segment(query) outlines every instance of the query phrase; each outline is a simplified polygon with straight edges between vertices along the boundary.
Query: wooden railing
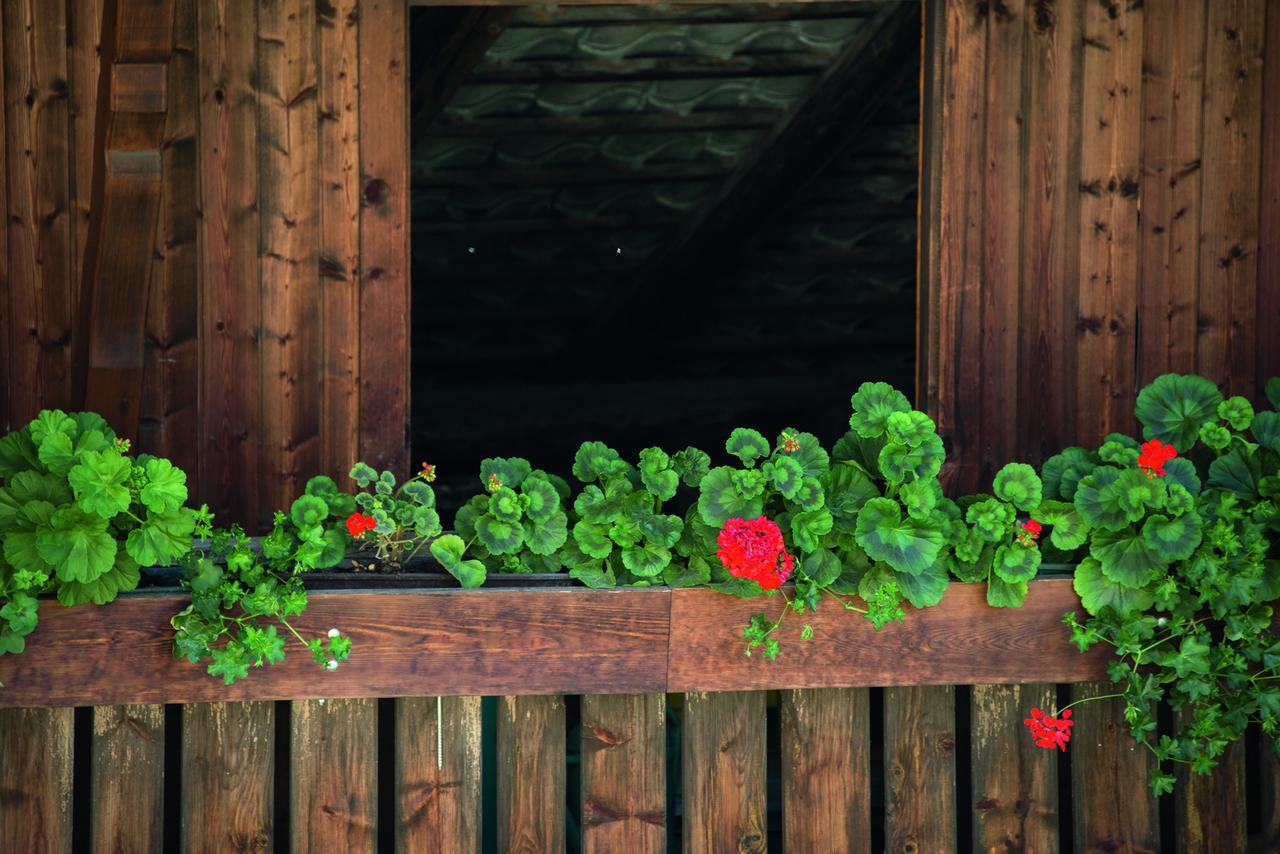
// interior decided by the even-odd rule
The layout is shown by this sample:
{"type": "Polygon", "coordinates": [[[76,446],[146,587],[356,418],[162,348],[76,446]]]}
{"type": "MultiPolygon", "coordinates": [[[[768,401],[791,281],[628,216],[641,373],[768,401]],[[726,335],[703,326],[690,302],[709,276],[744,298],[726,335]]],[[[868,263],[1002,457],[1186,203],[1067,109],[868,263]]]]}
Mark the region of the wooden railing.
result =
{"type": "Polygon", "coordinates": [[[313,592],[303,634],[340,625],[356,645],[350,663],[325,673],[298,653],[229,687],[171,656],[167,620],[180,600],[172,594],[133,594],[102,608],[41,607],[41,624],[23,654],[0,659],[0,851],[675,851],[1088,851],[1280,851],[1280,775],[1265,740],[1256,735],[1233,749],[1215,776],[1184,779],[1175,795],[1157,803],[1144,786],[1150,757],[1132,744],[1115,701],[1078,706],[1076,735],[1067,754],[1035,748],[1021,723],[1031,706],[1052,707],[1099,689],[1106,655],[1080,655],[1069,644],[1060,616],[1076,606],[1067,581],[1036,581],[1024,609],[988,609],[979,586],[953,585],[942,604],[875,633],[866,622],[828,607],[811,617],[813,640],[788,639],[776,664],[742,656],[737,630],[762,604],[695,590],[313,592]]]}

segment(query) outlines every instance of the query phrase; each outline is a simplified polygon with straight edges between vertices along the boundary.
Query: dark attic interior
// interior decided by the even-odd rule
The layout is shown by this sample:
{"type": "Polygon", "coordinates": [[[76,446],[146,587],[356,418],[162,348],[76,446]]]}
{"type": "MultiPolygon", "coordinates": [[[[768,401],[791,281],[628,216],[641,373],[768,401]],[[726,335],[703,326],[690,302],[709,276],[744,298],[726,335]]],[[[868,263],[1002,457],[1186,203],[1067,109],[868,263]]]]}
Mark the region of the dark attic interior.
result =
{"type": "Polygon", "coordinates": [[[583,438],[600,437],[628,455],[656,442],[671,452],[690,442],[716,454],[732,426],[753,426],[770,435],[792,426],[832,439],[847,430],[848,395],[864,380],[886,380],[911,393],[915,382],[917,153],[919,130],[919,3],[885,2],[721,5],[416,8],[411,19],[412,181],[412,382],[414,458],[438,465],[442,505],[453,505],[475,489],[476,460],[498,454],[527,456],[537,467],[564,472],[583,438]]]}

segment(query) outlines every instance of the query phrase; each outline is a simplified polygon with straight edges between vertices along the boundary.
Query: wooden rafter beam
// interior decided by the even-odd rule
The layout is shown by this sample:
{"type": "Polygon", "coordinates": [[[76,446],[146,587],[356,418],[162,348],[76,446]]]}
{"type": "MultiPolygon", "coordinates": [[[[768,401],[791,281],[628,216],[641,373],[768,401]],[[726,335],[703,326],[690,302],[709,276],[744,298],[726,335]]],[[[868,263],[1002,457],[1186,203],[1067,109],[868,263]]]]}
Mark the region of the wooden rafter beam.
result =
{"type": "Polygon", "coordinates": [[[411,140],[421,139],[464,81],[471,68],[479,62],[506,28],[514,12],[514,7],[476,7],[468,9],[445,8],[426,10],[413,18],[412,29],[414,51],[424,58],[413,61],[411,91],[411,140]]]}

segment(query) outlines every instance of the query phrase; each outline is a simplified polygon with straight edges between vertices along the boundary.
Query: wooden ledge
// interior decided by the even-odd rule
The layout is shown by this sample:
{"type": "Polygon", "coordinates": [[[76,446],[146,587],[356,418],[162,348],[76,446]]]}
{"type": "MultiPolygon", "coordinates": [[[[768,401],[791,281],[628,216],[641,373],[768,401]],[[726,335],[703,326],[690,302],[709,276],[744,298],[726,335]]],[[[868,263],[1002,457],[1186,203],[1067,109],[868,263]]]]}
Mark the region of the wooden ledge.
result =
{"type": "Polygon", "coordinates": [[[284,663],[259,669],[230,687],[186,661],[172,659],[170,618],[185,606],[185,597],[172,593],[133,593],[103,607],[40,604],[40,624],[21,655],[0,656],[0,707],[482,694],[636,693],[885,685],[1087,681],[1105,678],[1108,650],[1100,647],[1083,656],[1070,643],[1061,615],[1080,606],[1068,579],[1034,580],[1026,606],[1017,610],[988,608],[983,584],[953,584],[939,607],[908,612],[905,621],[876,632],[867,621],[826,601],[817,614],[787,616],[782,632],[782,652],[775,663],[742,654],[741,629],[757,610],[776,614],[779,599],[740,600],[703,589],[545,589],[312,592],[308,611],[294,623],[306,638],[337,627],[354,640],[352,659],[334,671],[322,671],[294,641],[284,663]],[[797,633],[804,621],[814,625],[814,638],[801,642],[797,633]]]}

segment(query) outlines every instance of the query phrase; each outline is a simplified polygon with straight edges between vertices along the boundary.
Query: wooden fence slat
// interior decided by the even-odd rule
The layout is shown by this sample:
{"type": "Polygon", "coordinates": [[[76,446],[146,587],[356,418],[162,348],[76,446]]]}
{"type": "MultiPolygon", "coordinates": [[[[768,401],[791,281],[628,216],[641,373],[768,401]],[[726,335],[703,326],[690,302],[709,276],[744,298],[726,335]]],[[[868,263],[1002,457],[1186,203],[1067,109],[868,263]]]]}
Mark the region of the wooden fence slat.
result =
{"type": "Polygon", "coordinates": [[[163,705],[127,705],[94,708],[91,768],[91,838],[94,851],[127,852],[161,851],[163,845],[165,723],[163,705]]]}
{"type": "Polygon", "coordinates": [[[1178,781],[1174,789],[1177,850],[1189,854],[1236,854],[1246,849],[1247,840],[1244,744],[1236,743],[1229,747],[1220,759],[1220,765],[1208,776],[1191,773],[1185,764],[1177,768],[1178,781]]]}
{"type": "Polygon", "coordinates": [[[75,244],[72,285],[74,297],[79,300],[84,256],[88,234],[92,193],[100,63],[100,35],[103,11],[103,0],[76,0],[69,20],[72,28],[69,55],[72,147],[74,168],[72,177],[74,196],[73,220],[75,244]]]}
{"type": "Polygon", "coordinates": [[[1051,714],[1055,707],[1055,687],[1046,683],[1010,686],[973,686],[971,696],[971,766],[973,825],[973,851],[994,851],[1055,852],[1059,849],[1057,753],[1035,746],[1024,724],[1033,706],[1051,714]]]}
{"type": "Polygon", "coordinates": [[[953,686],[886,688],[884,692],[885,808],[886,850],[903,854],[944,854],[957,850],[955,745],[955,692],[953,686]]]}
{"type": "Polygon", "coordinates": [[[687,693],[682,737],[683,849],[688,854],[707,852],[762,852],[766,850],[766,695],[762,692],[687,693]]]}
{"type": "MultiPolygon", "coordinates": [[[[1069,748],[1072,780],[1072,807],[1076,849],[1089,854],[1118,851],[1142,852],[1159,850],[1160,844],[1159,807],[1147,784],[1152,764],[1152,754],[1133,740],[1123,714],[1125,703],[1120,698],[1083,703],[1071,709],[1075,723],[1069,748]]],[[[1072,700],[1114,692],[1113,683],[1094,682],[1072,686],[1072,700]]]]}
{"type": "MultiPolygon", "coordinates": [[[[5,61],[0,60],[0,216],[3,220],[0,224],[0,380],[4,385],[0,395],[0,429],[9,432],[19,427],[18,421],[27,416],[16,412],[13,393],[18,383],[12,374],[13,352],[18,345],[13,340],[13,316],[15,288],[10,277],[9,238],[10,203],[7,115],[9,100],[6,79],[8,75],[5,61]]],[[[0,57],[8,58],[6,11],[4,4],[0,2],[0,57]]]]}
{"type": "Polygon", "coordinates": [[[495,830],[498,850],[515,854],[535,854],[539,852],[559,852],[565,850],[566,748],[565,706],[562,695],[500,697],[497,732],[497,818],[495,830]]]}
{"type": "Polygon", "coordinates": [[[45,854],[68,854],[71,850],[71,814],[73,711],[70,707],[57,709],[16,709],[0,710],[0,815],[0,852],[41,852],[45,854]]]}
{"type": "Polygon", "coordinates": [[[581,710],[581,739],[582,851],[586,854],[609,854],[620,850],[640,854],[662,854],[666,845],[666,759],[665,694],[611,695],[583,695],[581,710]]]}
{"type": "MultiPolygon", "coordinates": [[[[1280,317],[1280,10],[1273,4],[1268,7],[1266,24],[1267,28],[1264,52],[1264,75],[1261,179],[1260,183],[1258,315],[1262,324],[1271,325],[1280,317]]],[[[1265,346],[1266,338],[1259,336],[1264,346],[1258,346],[1257,389],[1252,399],[1261,399],[1261,393],[1267,380],[1280,375],[1280,347],[1265,346]]]]}
{"type": "Polygon", "coordinates": [[[1260,767],[1259,774],[1261,789],[1261,812],[1257,822],[1257,832],[1249,840],[1249,854],[1268,854],[1280,850],[1280,759],[1276,755],[1271,743],[1272,739],[1264,734],[1260,734],[1260,750],[1257,759],[1260,767]]]}
{"type": "Polygon", "coordinates": [[[869,691],[864,688],[783,691],[781,695],[781,744],[784,840],[786,850],[808,852],[847,852],[871,850],[870,714],[869,691]]]}
{"type": "Polygon", "coordinates": [[[377,846],[377,699],[343,699],[298,701],[292,703],[291,754],[291,846],[294,851],[373,852],[377,846]]]}
{"type": "Polygon", "coordinates": [[[189,854],[220,854],[227,851],[265,853],[274,850],[275,704],[267,702],[189,704],[183,708],[181,803],[181,848],[189,854]]]}
{"type": "Polygon", "coordinates": [[[404,698],[396,700],[395,772],[396,790],[395,843],[397,852],[443,851],[475,854],[481,850],[481,704],[479,696],[433,698],[404,698]]]}

